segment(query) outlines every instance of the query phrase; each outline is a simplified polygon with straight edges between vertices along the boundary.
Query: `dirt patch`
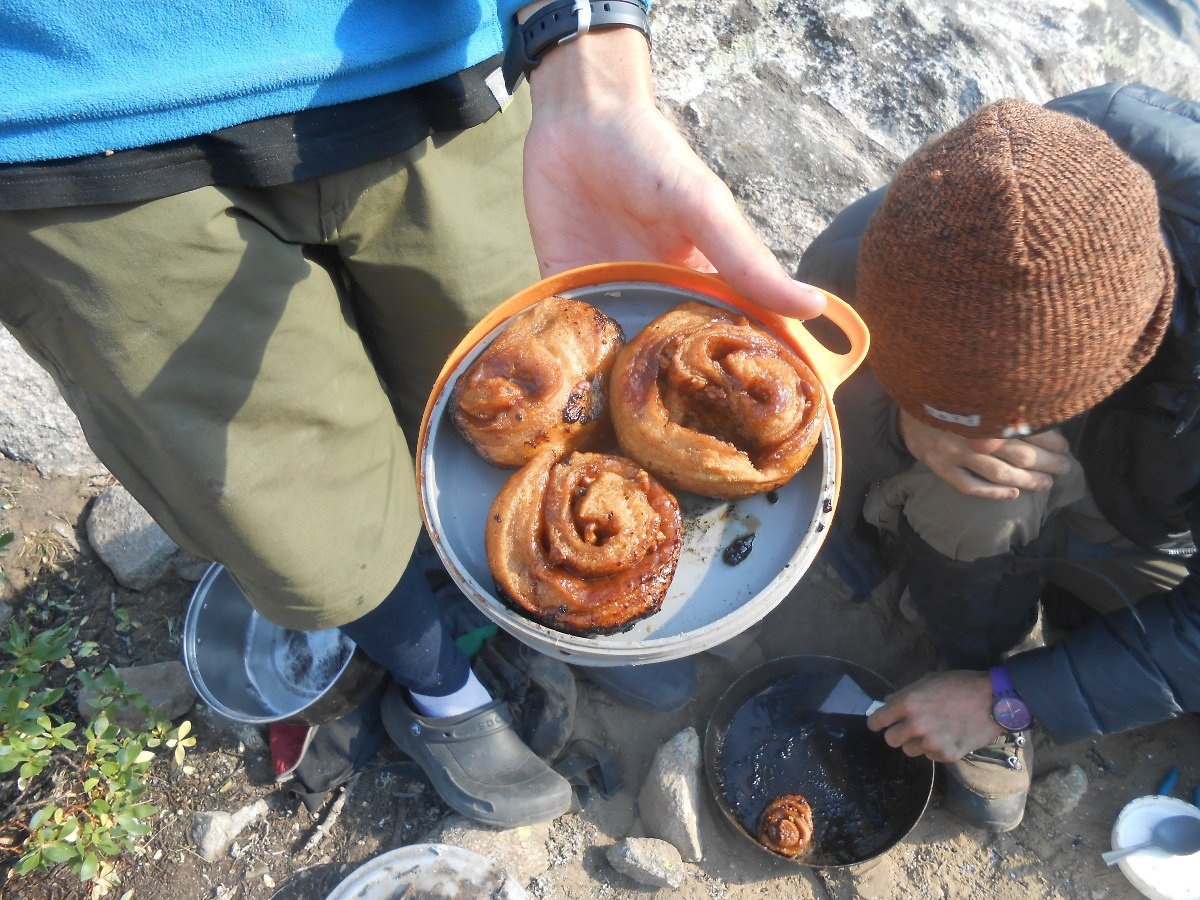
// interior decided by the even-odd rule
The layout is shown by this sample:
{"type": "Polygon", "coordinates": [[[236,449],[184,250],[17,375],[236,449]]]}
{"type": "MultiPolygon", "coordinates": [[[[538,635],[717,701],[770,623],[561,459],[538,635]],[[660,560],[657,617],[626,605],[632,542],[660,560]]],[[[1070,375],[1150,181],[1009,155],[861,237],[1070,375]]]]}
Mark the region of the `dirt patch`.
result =
{"type": "MultiPolygon", "coordinates": [[[[1040,773],[1073,762],[1085,768],[1090,787],[1078,809],[1055,819],[1032,803],[1024,824],[1011,834],[995,836],[961,826],[940,808],[940,793],[908,838],[868,871],[818,870],[747,857],[710,800],[702,811],[705,860],[686,866],[683,885],[657,893],[686,900],[717,898],[941,898],[1134,900],[1137,892],[1099,859],[1116,814],[1129,799],[1153,792],[1170,766],[1180,768],[1179,796],[1200,784],[1200,721],[1192,716],[1138,731],[1058,748],[1041,735],[1036,742],[1035,769],[1040,773]]],[[[260,732],[234,727],[198,706],[189,715],[199,742],[190,755],[191,775],[163,760],[151,769],[148,801],[163,810],[139,853],[120,859],[121,891],[146,900],[189,898],[300,900],[323,897],[358,864],[393,847],[418,842],[449,812],[428,789],[385,769],[402,757],[387,747],[353,788],[336,821],[317,842],[310,840],[330,804],[312,816],[296,798],[271,782],[268,754],[260,732]],[[263,797],[269,814],[241,833],[227,857],[211,864],[198,857],[191,835],[194,813],[205,810],[237,810],[263,797]]],[[[585,809],[561,817],[551,826],[549,869],[525,886],[537,900],[566,900],[648,896],[655,893],[611,869],[603,854],[608,844],[641,831],[634,802],[655,750],[689,724],[702,732],[715,700],[736,676],[765,656],[818,652],[852,659],[899,685],[926,672],[934,657],[918,626],[901,615],[893,589],[857,604],[819,564],[757,632],[757,641],[736,663],[702,656],[700,693],[684,710],[667,716],[638,712],[613,700],[581,678],[577,733],[615,748],[627,788],[608,801],[593,794],[585,809]]],[[[171,579],[144,593],[122,589],[88,549],[82,522],[88,502],[108,484],[84,479],[40,479],[32,468],[0,458],[0,528],[18,535],[3,561],[3,597],[23,616],[43,628],[71,621],[101,647],[91,666],[147,664],[178,657],[179,628],[192,585],[171,579]]],[[[7,880],[0,894],[25,900],[83,900],[89,893],[71,874],[60,872],[7,880]]],[[[59,709],[73,716],[74,700],[67,696],[59,709]]]]}

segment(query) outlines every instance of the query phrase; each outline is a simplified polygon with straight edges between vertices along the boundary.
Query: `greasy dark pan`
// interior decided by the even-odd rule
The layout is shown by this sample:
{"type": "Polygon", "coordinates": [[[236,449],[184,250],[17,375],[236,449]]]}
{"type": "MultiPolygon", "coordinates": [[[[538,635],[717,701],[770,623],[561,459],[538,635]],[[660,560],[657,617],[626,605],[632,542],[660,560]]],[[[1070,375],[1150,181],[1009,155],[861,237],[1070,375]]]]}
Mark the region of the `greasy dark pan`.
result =
{"type": "Polygon", "coordinates": [[[934,764],[924,757],[912,759],[866,728],[865,718],[818,713],[817,708],[843,675],[851,675],[870,696],[881,698],[894,689],[885,679],[856,664],[826,656],[794,656],[775,659],[746,673],[725,692],[712,712],[705,737],[704,757],[707,780],[722,815],[747,852],[787,865],[834,867],[861,865],[886,853],[912,830],[927,806],[933,787],[934,764]],[[752,836],[760,814],[770,800],[782,794],[803,794],[813,808],[814,836],[811,849],[792,860],[770,852],[752,836]]]}

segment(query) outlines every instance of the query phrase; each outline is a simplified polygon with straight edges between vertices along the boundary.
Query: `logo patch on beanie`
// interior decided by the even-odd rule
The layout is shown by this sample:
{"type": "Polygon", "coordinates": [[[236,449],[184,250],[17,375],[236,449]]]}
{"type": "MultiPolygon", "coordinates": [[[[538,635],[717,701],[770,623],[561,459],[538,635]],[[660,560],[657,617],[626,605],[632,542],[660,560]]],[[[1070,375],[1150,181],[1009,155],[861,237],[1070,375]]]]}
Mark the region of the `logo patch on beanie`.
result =
{"type": "Polygon", "coordinates": [[[928,404],[923,404],[924,409],[928,415],[939,420],[968,427],[979,427],[982,421],[980,414],[971,414],[967,415],[948,412],[935,408],[928,404]]]}

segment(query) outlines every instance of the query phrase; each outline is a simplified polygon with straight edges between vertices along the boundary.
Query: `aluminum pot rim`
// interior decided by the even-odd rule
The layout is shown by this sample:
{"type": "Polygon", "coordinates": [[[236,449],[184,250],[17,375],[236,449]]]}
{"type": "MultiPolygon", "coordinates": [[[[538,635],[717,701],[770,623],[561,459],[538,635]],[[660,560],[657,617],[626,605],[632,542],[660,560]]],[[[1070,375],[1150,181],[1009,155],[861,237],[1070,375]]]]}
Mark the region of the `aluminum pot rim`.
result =
{"type": "Polygon", "coordinates": [[[258,616],[231,574],[222,564],[213,562],[193,590],[185,616],[181,644],[184,667],[192,687],[205,704],[223,717],[240,724],[263,725],[278,723],[320,724],[348,711],[336,693],[337,686],[351,675],[365,690],[382,679],[384,668],[373,661],[352,641],[353,651],[333,675],[327,685],[314,697],[295,709],[276,715],[256,715],[247,713],[230,706],[216,696],[205,681],[198,658],[197,633],[205,602],[217,581],[223,576],[227,576],[251,611],[251,616],[258,616]],[[379,676],[371,683],[371,668],[377,669],[379,676]],[[334,711],[327,715],[322,711],[329,708],[334,711]]]}

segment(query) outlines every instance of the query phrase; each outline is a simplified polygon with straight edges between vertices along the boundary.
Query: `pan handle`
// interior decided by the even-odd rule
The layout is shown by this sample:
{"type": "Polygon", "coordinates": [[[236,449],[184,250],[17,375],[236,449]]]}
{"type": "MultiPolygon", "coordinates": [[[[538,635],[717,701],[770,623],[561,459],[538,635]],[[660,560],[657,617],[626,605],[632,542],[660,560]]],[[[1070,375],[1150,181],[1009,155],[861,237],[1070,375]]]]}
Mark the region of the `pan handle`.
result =
{"type": "Polygon", "coordinates": [[[839,297],[826,291],[818,289],[826,297],[827,303],[824,316],[839,328],[847,338],[851,348],[845,353],[837,353],[828,349],[814,337],[801,320],[779,317],[778,321],[816,367],[831,394],[860,366],[867,354],[870,343],[869,332],[863,320],[851,306],[839,297]]]}

